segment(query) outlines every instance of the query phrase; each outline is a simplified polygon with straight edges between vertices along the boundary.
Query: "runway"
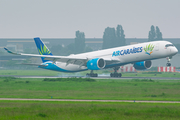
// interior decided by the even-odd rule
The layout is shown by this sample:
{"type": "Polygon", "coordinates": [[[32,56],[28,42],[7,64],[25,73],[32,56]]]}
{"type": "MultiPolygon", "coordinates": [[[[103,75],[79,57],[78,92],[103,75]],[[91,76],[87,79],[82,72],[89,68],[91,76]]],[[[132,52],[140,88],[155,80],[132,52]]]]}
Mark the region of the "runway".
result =
{"type": "Polygon", "coordinates": [[[132,102],[137,103],[180,103],[180,101],[145,101],[135,100],[137,101],[133,100],[89,100],[75,99],[32,99],[18,98],[0,98],[0,100],[4,100],[17,101],[59,101],[74,102],[129,102],[134,103],[132,102]]]}
{"type": "MultiPolygon", "coordinates": [[[[89,78],[96,79],[145,79],[160,80],[180,80],[180,78],[170,77],[124,77],[116,78],[108,76],[100,76],[96,77],[91,77],[89,78]]],[[[24,78],[64,78],[75,77],[88,78],[85,76],[29,76],[15,75],[0,75],[0,77],[9,77],[24,78]]]]}

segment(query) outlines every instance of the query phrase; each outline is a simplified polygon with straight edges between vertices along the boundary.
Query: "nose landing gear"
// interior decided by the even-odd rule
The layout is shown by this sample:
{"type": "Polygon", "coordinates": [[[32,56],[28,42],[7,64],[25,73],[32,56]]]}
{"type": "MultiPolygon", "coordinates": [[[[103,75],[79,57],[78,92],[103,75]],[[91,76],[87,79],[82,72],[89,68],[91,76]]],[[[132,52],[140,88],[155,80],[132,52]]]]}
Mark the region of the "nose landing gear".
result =
{"type": "Polygon", "coordinates": [[[167,63],[166,66],[171,66],[171,63],[167,63]]]}
{"type": "Polygon", "coordinates": [[[172,57],[167,57],[167,62],[166,66],[171,66],[171,65],[170,61],[172,57]]]}
{"type": "Polygon", "coordinates": [[[111,73],[110,76],[113,77],[121,77],[123,75],[121,73],[117,73],[117,72],[120,67],[114,67],[113,70],[114,68],[114,73],[111,73]]]}

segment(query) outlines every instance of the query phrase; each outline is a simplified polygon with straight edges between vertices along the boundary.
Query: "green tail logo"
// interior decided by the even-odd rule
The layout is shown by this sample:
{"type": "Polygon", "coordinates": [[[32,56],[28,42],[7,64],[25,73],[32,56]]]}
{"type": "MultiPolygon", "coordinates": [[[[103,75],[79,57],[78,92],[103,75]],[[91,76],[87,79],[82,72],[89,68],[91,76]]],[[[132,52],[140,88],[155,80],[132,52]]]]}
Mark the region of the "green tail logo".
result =
{"type": "Polygon", "coordinates": [[[48,55],[52,53],[49,51],[45,45],[43,47],[41,46],[39,50],[38,48],[39,53],[42,55],[48,55]]]}

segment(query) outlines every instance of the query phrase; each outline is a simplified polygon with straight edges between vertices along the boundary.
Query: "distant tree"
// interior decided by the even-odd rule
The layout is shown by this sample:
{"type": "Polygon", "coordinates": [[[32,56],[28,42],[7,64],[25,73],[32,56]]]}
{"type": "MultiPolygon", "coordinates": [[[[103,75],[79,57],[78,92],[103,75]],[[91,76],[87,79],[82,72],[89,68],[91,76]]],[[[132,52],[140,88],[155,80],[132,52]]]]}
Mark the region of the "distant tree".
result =
{"type": "Polygon", "coordinates": [[[126,45],[126,41],[124,31],[121,25],[117,25],[120,27],[120,46],[122,46],[126,45]]]}
{"type": "Polygon", "coordinates": [[[103,39],[103,44],[102,48],[105,49],[114,47],[116,45],[113,43],[116,43],[116,38],[115,29],[113,28],[107,27],[104,32],[103,39]]]}
{"type": "Polygon", "coordinates": [[[113,28],[107,27],[104,32],[103,39],[103,44],[102,49],[105,49],[115,47],[127,45],[126,44],[124,31],[121,25],[117,25],[116,30],[114,29],[116,28],[113,28]]]}
{"type": "Polygon", "coordinates": [[[119,47],[121,44],[121,26],[119,25],[117,25],[116,30],[116,43],[119,47]]]}
{"type": "Polygon", "coordinates": [[[148,41],[154,41],[156,36],[155,29],[153,25],[152,24],[151,29],[149,32],[148,41]]]}
{"type": "Polygon", "coordinates": [[[162,36],[162,32],[161,34],[160,30],[158,26],[156,26],[156,31],[155,28],[152,24],[151,28],[150,32],[149,30],[148,41],[162,40],[163,39],[162,36]]]}
{"type": "Polygon", "coordinates": [[[160,30],[158,26],[156,26],[156,40],[162,40],[163,39],[162,36],[162,32],[161,34],[160,30]]]}
{"type": "Polygon", "coordinates": [[[80,53],[93,51],[91,50],[93,49],[87,46],[85,46],[85,36],[83,32],[77,31],[76,30],[76,34],[75,43],[72,43],[64,47],[61,46],[63,45],[55,45],[51,47],[51,50],[53,54],[57,55],[61,55],[65,56],[67,55],[80,53]]]}
{"type": "Polygon", "coordinates": [[[76,31],[75,45],[75,50],[74,48],[75,52],[76,53],[80,53],[84,52],[85,46],[85,36],[84,32],[76,31]]]}
{"type": "Polygon", "coordinates": [[[103,42],[102,49],[108,48],[110,46],[107,44],[110,44],[110,40],[108,38],[108,31],[109,27],[105,28],[105,30],[103,36],[103,42]]]}

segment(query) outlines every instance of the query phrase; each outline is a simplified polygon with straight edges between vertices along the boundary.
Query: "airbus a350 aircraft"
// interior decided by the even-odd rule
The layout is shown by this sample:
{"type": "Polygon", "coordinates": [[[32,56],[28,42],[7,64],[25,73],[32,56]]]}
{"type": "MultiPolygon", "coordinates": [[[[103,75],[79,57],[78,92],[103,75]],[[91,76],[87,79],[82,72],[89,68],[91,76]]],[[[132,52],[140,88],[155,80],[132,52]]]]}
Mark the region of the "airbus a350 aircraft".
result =
{"type": "Polygon", "coordinates": [[[63,72],[78,72],[87,70],[91,70],[91,73],[87,73],[87,76],[93,77],[97,77],[98,75],[92,72],[94,70],[100,70],[109,68],[113,68],[115,72],[110,74],[111,77],[121,77],[122,73],[116,73],[120,66],[130,63],[134,65],[134,68],[138,70],[142,70],[151,68],[152,64],[151,60],[155,59],[166,58],[168,57],[167,66],[172,66],[169,62],[170,60],[178,51],[175,46],[171,43],[167,41],[160,41],[148,42],[137,44],[119,47],[90,52],[85,53],[66,56],[54,56],[43,42],[37,37],[38,38],[34,38],[38,51],[40,55],[32,54],[15,53],[10,51],[6,48],[4,48],[6,51],[12,54],[25,56],[40,57],[41,57],[43,63],[41,64],[28,64],[31,65],[36,65],[41,68],[63,72]]]}

